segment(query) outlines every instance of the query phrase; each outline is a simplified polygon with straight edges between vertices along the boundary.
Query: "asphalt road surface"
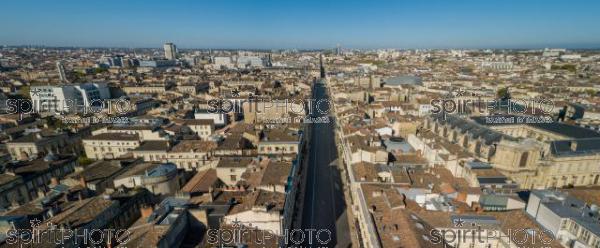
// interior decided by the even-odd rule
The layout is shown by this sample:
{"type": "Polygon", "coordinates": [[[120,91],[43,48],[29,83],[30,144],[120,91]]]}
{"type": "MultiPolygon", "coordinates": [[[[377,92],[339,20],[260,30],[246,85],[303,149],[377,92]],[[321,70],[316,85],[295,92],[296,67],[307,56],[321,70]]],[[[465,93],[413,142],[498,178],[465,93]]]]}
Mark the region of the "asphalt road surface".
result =
{"type": "MultiPolygon", "coordinates": [[[[335,142],[334,125],[334,119],[330,116],[330,123],[313,123],[311,137],[308,152],[307,179],[303,206],[302,227],[305,230],[312,229],[321,230],[326,229],[331,232],[331,241],[324,245],[316,244],[303,244],[304,247],[326,246],[327,247],[349,247],[351,242],[346,212],[346,206],[344,202],[344,195],[340,172],[337,168],[337,150],[335,142]]],[[[313,96],[317,101],[320,99],[328,99],[325,87],[322,85],[316,84],[313,96]]],[[[322,240],[329,238],[324,231],[320,236],[322,240]]],[[[328,108],[324,103],[322,109],[328,108]]],[[[317,114],[316,116],[326,116],[323,114],[317,114]]]]}

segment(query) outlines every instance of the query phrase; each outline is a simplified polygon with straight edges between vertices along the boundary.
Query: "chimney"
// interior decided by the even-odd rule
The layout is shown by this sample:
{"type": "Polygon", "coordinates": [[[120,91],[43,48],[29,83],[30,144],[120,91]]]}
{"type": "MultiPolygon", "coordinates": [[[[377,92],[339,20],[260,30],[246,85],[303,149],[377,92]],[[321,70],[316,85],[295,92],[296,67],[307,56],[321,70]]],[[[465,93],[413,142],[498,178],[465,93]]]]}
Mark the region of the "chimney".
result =
{"type": "Polygon", "coordinates": [[[379,190],[381,191],[373,191],[372,194],[373,197],[379,197],[383,195],[383,190],[379,190]]]}
{"type": "Polygon", "coordinates": [[[152,214],[154,210],[152,206],[144,204],[140,206],[140,210],[141,218],[147,218],[152,214]]]}
{"type": "Polygon", "coordinates": [[[570,148],[572,151],[576,151],[577,149],[577,141],[573,140],[571,141],[570,142],[570,148]]]}
{"type": "Polygon", "coordinates": [[[79,179],[79,182],[82,187],[87,188],[87,183],[84,177],[82,175],[79,179]]]}
{"type": "Polygon", "coordinates": [[[209,202],[213,202],[214,200],[214,190],[212,186],[210,187],[209,188],[208,194],[209,198],[209,202]]]}
{"type": "Polygon", "coordinates": [[[59,181],[57,177],[52,177],[50,180],[50,186],[53,188],[59,184],[59,181]]]}

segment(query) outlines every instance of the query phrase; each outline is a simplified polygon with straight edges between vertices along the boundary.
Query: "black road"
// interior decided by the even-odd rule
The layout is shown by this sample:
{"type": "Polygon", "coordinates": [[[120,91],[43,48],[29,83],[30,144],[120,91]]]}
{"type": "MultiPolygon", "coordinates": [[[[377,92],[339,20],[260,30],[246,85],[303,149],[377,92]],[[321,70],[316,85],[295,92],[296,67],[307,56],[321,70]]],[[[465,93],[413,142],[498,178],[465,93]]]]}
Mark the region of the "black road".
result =
{"type": "MultiPolygon", "coordinates": [[[[335,128],[334,120],[331,116],[328,123],[314,123],[312,127],[308,158],[306,186],[303,206],[302,229],[330,230],[331,234],[331,241],[324,245],[318,244],[313,239],[313,244],[305,243],[304,247],[326,246],[329,247],[349,247],[351,242],[346,212],[346,206],[344,202],[344,195],[340,172],[337,167],[337,151],[335,141],[334,126],[335,128]]],[[[317,84],[314,89],[313,95],[316,100],[324,99],[328,99],[325,86],[317,84]]],[[[320,240],[325,240],[328,238],[327,231],[321,231],[320,240]]],[[[327,108],[326,104],[321,104],[323,109],[327,108]]],[[[317,117],[326,115],[318,114],[317,117]]]]}

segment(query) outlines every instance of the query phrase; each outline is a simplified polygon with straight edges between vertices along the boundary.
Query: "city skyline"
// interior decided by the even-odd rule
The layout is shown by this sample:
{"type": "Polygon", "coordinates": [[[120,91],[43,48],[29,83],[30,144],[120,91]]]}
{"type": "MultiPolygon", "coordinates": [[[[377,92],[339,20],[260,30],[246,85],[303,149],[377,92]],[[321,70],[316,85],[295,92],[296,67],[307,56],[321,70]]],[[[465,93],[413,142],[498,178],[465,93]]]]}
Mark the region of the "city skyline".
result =
{"type": "Polygon", "coordinates": [[[166,247],[197,248],[222,247],[457,248],[488,247],[600,248],[600,28],[600,1],[434,0],[412,1],[304,0],[104,1],[94,2],[74,1],[4,1],[0,30],[0,248],[7,247],[166,247]]]}
{"type": "Polygon", "coordinates": [[[148,2],[126,2],[107,1],[93,4],[70,1],[47,3],[40,1],[5,2],[6,9],[13,10],[0,17],[0,22],[12,24],[3,26],[0,45],[27,45],[65,47],[157,47],[166,42],[173,42],[181,48],[248,49],[316,49],[331,48],[339,44],[345,48],[371,49],[376,48],[493,48],[522,49],[552,47],[579,48],[600,48],[600,31],[593,27],[600,19],[595,13],[600,4],[580,1],[565,3],[554,1],[532,1],[525,3],[510,1],[481,2],[467,1],[448,3],[440,1],[430,1],[426,3],[400,2],[380,2],[375,5],[357,1],[261,2],[227,1],[194,3],[177,1],[168,3],[148,2]]]}

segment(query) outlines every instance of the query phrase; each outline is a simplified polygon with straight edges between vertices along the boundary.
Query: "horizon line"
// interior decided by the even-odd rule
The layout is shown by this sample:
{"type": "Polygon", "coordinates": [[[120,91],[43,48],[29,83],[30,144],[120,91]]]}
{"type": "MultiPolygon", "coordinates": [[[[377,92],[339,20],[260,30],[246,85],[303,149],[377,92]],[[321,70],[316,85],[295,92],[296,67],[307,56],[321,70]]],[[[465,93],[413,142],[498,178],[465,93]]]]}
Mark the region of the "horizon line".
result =
{"type": "MultiPolygon", "coordinates": [[[[430,47],[406,47],[402,48],[394,47],[341,47],[342,49],[347,50],[361,51],[368,50],[384,50],[388,49],[401,50],[533,50],[554,49],[585,50],[600,50],[600,44],[587,46],[583,45],[568,45],[564,45],[540,46],[539,45],[515,46],[501,46],[479,47],[474,46],[454,47],[450,46],[446,47],[438,47],[434,46],[430,47]]],[[[69,48],[98,49],[155,49],[162,50],[162,45],[154,47],[144,46],[133,47],[131,46],[116,46],[94,45],[47,45],[25,44],[16,45],[0,44],[4,48],[22,48],[26,47],[39,48],[56,48],[54,49],[69,48]]],[[[177,46],[177,43],[171,42],[176,45],[178,50],[260,50],[288,50],[311,51],[316,51],[335,50],[336,46],[324,47],[303,48],[283,47],[262,48],[254,47],[199,47],[177,46]]]]}

